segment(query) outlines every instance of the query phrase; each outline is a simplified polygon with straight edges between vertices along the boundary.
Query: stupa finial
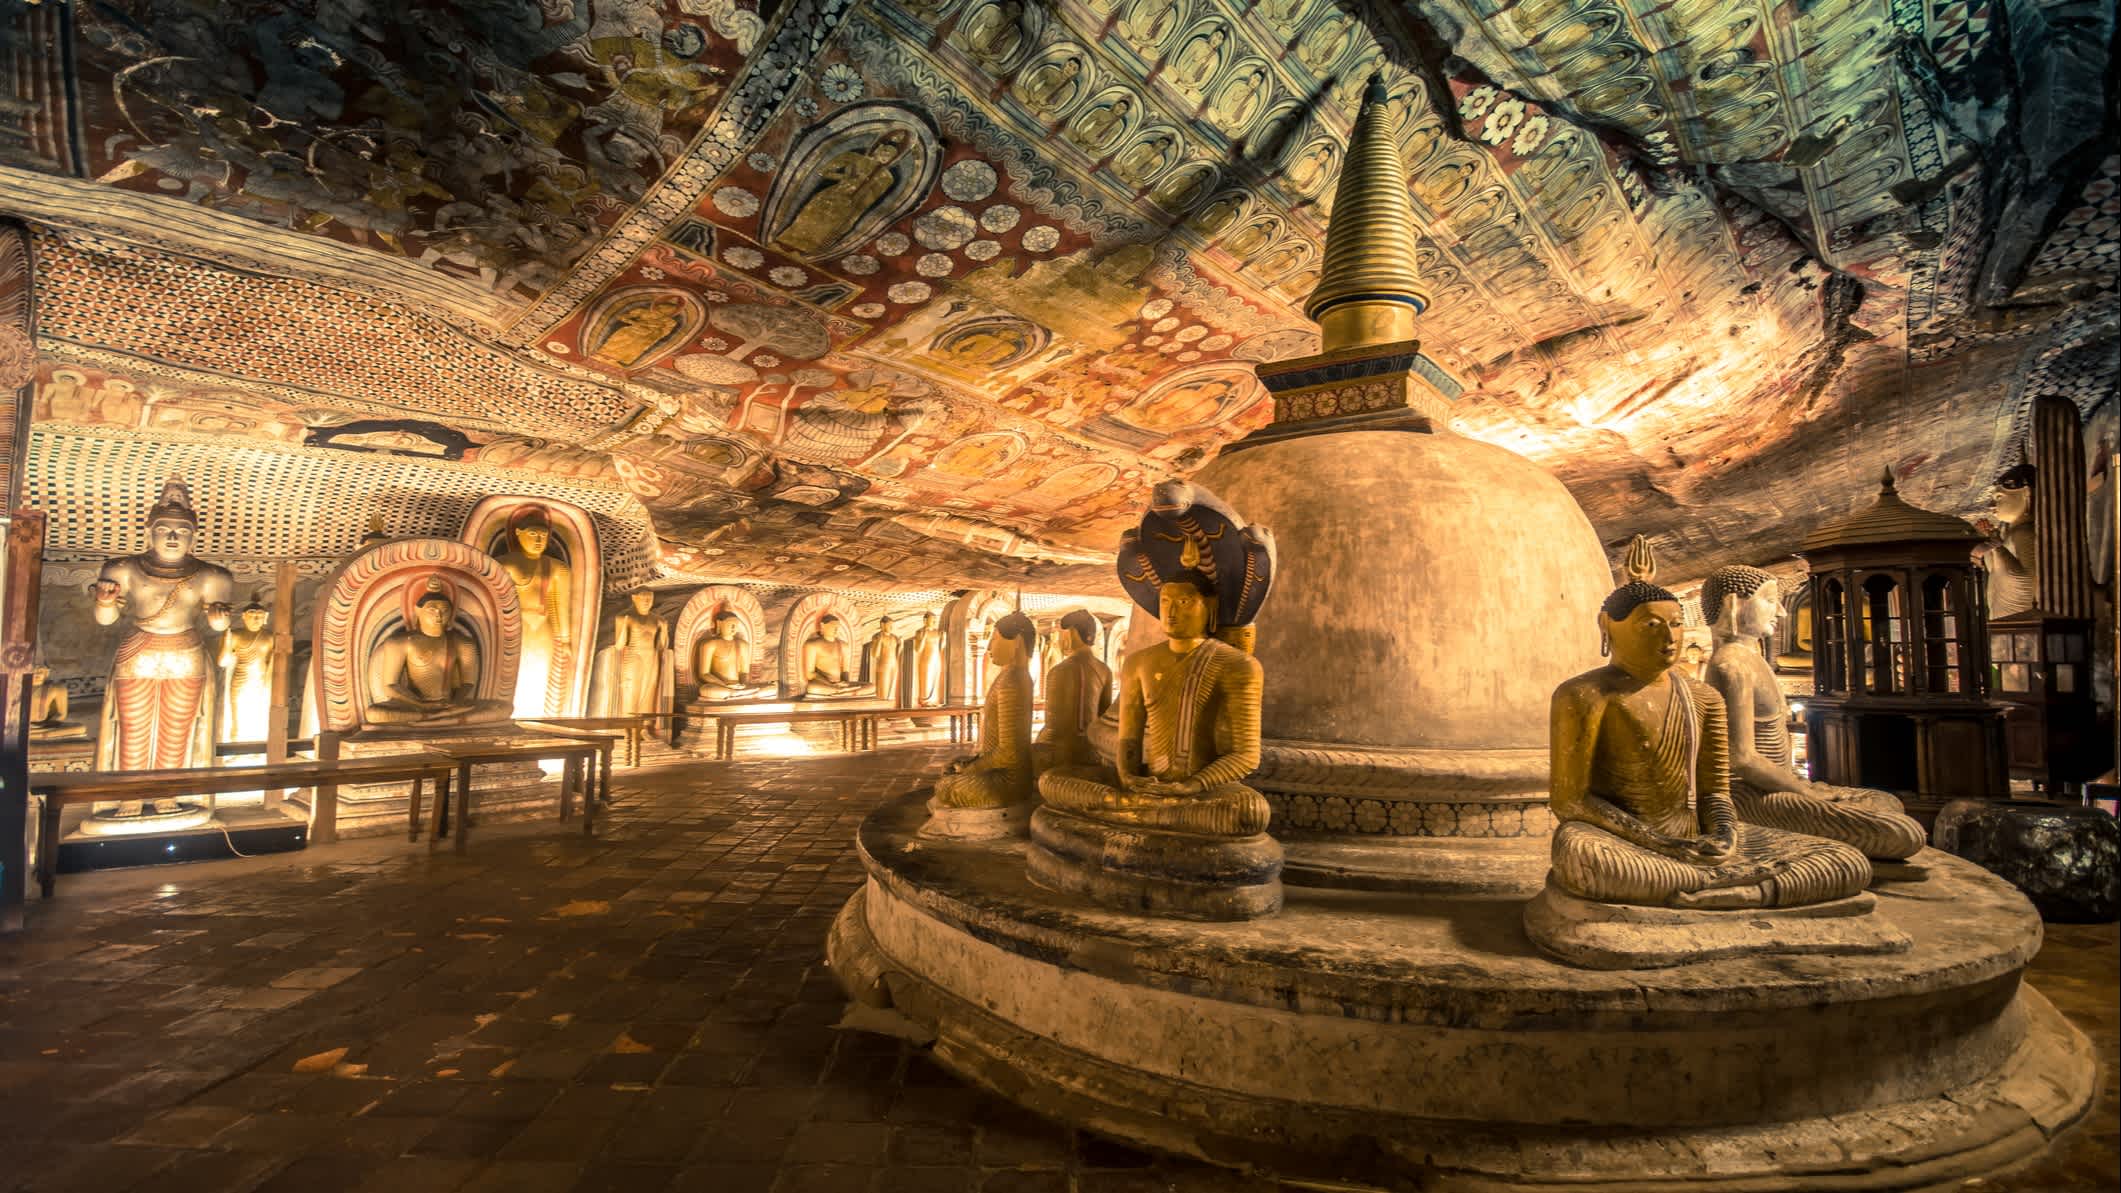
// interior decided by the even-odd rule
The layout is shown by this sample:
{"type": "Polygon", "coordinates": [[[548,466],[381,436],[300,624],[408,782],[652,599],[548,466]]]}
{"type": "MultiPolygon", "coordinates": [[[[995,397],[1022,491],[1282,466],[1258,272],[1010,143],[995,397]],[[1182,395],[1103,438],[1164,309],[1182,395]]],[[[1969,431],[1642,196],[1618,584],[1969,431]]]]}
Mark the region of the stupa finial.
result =
{"type": "Polygon", "coordinates": [[[1329,221],[1320,283],[1304,307],[1307,316],[1320,324],[1324,351],[1413,340],[1415,316],[1427,305],[1415,266],[1415,228],[1406,175],[1382,74],[1373,74],[1367,84],[1346,152],[1329,221]]]}
{"type": "Polygon", "coordinates": [[[1896,482],[1890,466],[1886,466],[1882,471],[1881,482],[1881,495],[1896,494],[1896,482]]]}

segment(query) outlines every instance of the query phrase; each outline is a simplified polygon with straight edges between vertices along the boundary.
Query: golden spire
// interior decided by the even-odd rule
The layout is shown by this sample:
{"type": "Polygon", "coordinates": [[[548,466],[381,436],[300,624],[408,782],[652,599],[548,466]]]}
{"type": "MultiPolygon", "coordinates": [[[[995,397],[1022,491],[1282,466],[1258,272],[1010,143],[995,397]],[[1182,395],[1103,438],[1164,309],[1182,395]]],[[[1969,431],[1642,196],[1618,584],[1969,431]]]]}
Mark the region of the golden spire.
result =
{"type": "Polygon", "coordinates": [[[1415,229],[1405,169],[1399,149],[1382,74],[1373,74],[1367,84],[1339,177],[1329,224],[1321,280],[1304,308],[1307,316],[1320,324],[1323,351],[1414,340],[1414,318],[1428,301],[1415,269],[1415,229]]]}

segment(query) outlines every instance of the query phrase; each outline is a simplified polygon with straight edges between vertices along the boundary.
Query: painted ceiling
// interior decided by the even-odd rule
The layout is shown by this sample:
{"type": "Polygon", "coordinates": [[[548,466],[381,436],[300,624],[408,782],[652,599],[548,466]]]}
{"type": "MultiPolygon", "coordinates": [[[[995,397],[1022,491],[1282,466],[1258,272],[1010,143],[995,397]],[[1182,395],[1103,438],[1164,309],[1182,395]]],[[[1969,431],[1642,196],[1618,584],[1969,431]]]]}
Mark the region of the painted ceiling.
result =
{"type": "Polygon", "coordinates": [[[1380,71],[1391,89],[1433,304],[1421,321],[1422,371],[1453,399],[1458,430],[1523,452],[1568,482],[1608,541],[1648,532],[1673,576],[1788,554],[1807,529],[1864,501],[1887,463],[1914,500],[1970,514],[2010,462],[2032,397],[2063,392],[2091,409],[2115,384],[2117,180],[2111,3],[1689,0],[471,0],[197,4],[183,0],[8,5],[0,118],[0,208],[32,225],[37,268],[38,428],[139,439],[234,435],[279,448],[397,452],[632,494],[667,573],[925,589],[1011,582],[1056,590],[1109,589],[1109,550],[1154,481],[1188,472],[1269,417],[1252,365],[1312,351],[1316,332],[1302,317],[1360,84],[1380,71]]]}

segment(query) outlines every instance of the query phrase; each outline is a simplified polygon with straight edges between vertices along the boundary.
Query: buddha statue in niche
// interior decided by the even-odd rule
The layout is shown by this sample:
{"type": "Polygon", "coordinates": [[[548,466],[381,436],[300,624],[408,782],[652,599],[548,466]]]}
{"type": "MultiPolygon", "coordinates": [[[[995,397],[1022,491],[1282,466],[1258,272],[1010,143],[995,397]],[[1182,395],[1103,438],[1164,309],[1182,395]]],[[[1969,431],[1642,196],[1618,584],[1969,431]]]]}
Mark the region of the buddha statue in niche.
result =
{"type": "Polygon", "coordinates": [[[840,638],[845,628],[838,616],[828,613],[819,618],[816,628],[801,646],[799,699],[827,699],[851,697],[864,694],[855,669],[849,666],[847,644],[840,638]]]}
{"type": "Polygon", "coordinates": [[[1998,526],[1997,539],[1977,547],[1976,558],[1985,570],[1988,614],[1991,619],[2031,609],[2037,601],[2037,542],[2032,511],[2034,469],[2022,464],[2006,472],[1998,481],[1994,501],[1995,520],[1998,526]]]}
{"type": "MultiPolygon", "coordinates": [[[[213,764],[214,668],[198,623],[217,633],[230,625],[233,580],[229,572],[192,555],[198,525],[188,487],[172,477],[148,515],[148,550],[105,563],[93,590],[93,617],[98,625],[113,625],[126,616],[130,621],[117,648],[106,694],[97,753],[98,770],[136,770],[209,766],[213,764]]],[[[117,816],[137,815],[139,805],[120,805],[117,816]]]]}
{"type": "Polygon", "coordinates": [[[700,693],[704,698],[717,701],[742,699],[760,694],[764,688],[749,681],[752,658],[750,644],[742,633],[742,619],[737,613],[725,609],[713,615],[710,634],[701,637],[694,650],[693,671],[700,693]]]}
{"type": "Polygon", "coordinates": [[[527,505],[509,518],[510,548],[498,557],[516,589],[521,615],[521,650],[514,695],[514,714],[520,717],[546,716],[562,711],[574,649],[572,583],[571,568],[564,562],[547,554],[552,536],[550,518],[543,506],[527,505]]]}
{"type": "Polygon", "coordinates": [[[68,720],[70,701],[68,690],[63,683],[52,683],[50,668],[40,663],[32,667],[28,717],[28,739],[39,742],[86,739],[87,734],[83,725],[68,720]]]}
{"type": "Polygon", "coordinates": [[[1270,813],[1263,795],[1239,782],[1257,767],[1261,758],[1260,715],[1263,678],[1261,666],[1247,652],[1215,638],[1216,585],[1200,569],[1189,567],[1171,574],[1159,587],[1159,615],[1168,641],[1127,656],[1122,669],[1118,755],[1115,767],[1058,767],[1040,776],[1039,791],[1047,805],[1107,824],[1223,836],[1247,836],[1264,832],[1270,813]]]}
{"type": "Polygon", "coordinates": [[[1678,673],[1684,616],[1677,597],[1650,582],[1653,564],[1639,535],[1629,558],[1631,580],[1608,596],[1598,618],[1612,662],[1564,682],[1554,692],[1551,716],[1550,801],[1559,824],[1552,841],[1550,883],[1579,898],[1610,903],[1704,909],[1787,907],[1831,901],[1860,893],[1869,883],[1872,869],[1861,851],[1843,843],[1740,823],[1730,792],[1728,724],[1723,698],[1714,688],[1678,673]]]}
{"type": "Polygon", "coordinates": [[[613,693],[607,700],[611,714],[628,715],[661,711],[661,692],[666,678],[665,653],[670,647],[667,622],[653,614],[655,594],[645,587],[630,594],[631,608],[613,617],[611,684],[613,693]]]}
{"type": "Polygon", "coordinates": [[[1063,615],[1054,637],[1058,657],[1047,667],[1045,678],[1046,719],[1033,748],[1040,771],[1066,766],[1095,766],[1098,758],[1087,737],[1089,726],[1104,714],[1111,702],[1111,671],[1091,649],[1099,630],[1096,618],[1081,608],[1063,615]]]}
{"type": "Polygon", "coordinates": [[[932,612],[922,614],[921,627],[914,636],[913,649],[915,700],[916,704],[932,706],[942,704],[943,648],[943,636],[937,625],[936,615],[932,612]]]}
{"type": "Polygon", "coordinates": [[[267,736],[271,710],[271,675],[273,639],[268,629],[269,611],[254,598],[239,614],[239,622],[223,635],[218,660],[222,672],[224,700],[221,734],[222,741],[263,741],[267,736]]]}
{"type": "Polygon", "coordinates": [[[1713,619],[1714,648],[1706,679],[1723,699],[1727,717],[1732,797],[1738,817],[1744,822],[1846,842],[1873,859],[1901,862],[1925,846],[1925,833],[1896,797],[1884,792],[1814,783],[1792,771],[1788,703],[1762,650],[1761,641],[1772,637],[1780,611],[1779,583],[1767,572],[1752,567],[1728,566],[1712,571],[1702,590],[1702,610],[1713,619]]]}
{"type": "Polygon", "coordinates": [[[886,618],[880,622],[878,630],[865,647],[872,690],[875,697],[896,703],[899,696],[901,671],[900,653],[902,640],[893,632],[890,620],[886,618]]]}
{"type": "Polygon", "coordinates": [[[1029,665],[1036,639],[1035,626],[1021,613],[1009,613],[997,621],[990,638],[987,661],[999,670],[988,686],[984,700],[979,753],[953,761],[936,785],[930,808],[994,809],[1027,803],[1034,791],[1031,733],[1032,698],[1029,665]]]}
{"type": "Polygon", "coordinates": [[[480,663],[477,645],[468,633],[454,627],[456,608],[453,592],[441,576],[429,576],[413,606],[411,623],[399,626],[383,638],[369,662],[366,674],[369,702],[364,710],[364,720],[372,724],[411,724],[445,726],[500,719],[509,716],[508,702],[475,697],[480,663]]]}

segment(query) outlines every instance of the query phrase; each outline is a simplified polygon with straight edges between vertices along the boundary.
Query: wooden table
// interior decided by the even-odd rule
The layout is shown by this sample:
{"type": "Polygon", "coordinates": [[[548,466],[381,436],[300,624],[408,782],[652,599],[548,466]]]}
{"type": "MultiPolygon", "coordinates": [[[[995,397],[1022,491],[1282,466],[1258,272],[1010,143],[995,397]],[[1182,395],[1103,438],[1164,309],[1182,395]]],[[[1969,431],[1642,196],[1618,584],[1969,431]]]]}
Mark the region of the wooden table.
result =
{"type": "MultiPolygon", "coordinates": [[[[473,801],[471,779],[474,766],[506,762],[539,762],[558,759],[563,765],[559,798],[559,819],[564,822],[572,817],[574,791],[583,786],[584,835],[593,835],[596,798],[595,784],[598,760],[601,755],[607,783],[614,740],[606,735],[593,735],[491,743],[473,743],[433,747],[433,752],[455,764],[459,810],[452,849],[459,854],[467,851],[473,801]]],[[[438,789],[428,849],[436,848],[440,837],[450,832],[447,787],[438,789]]],[[[417,841],[421,799],[416,785],[410,810],[411,838],[417,841]]]]}
{"type": "MultiPolygon", "coordinates": [[[[400,754],[348,760],[293,760],[285,763],[235,767],[191,768],[141,771],[32,774],[29,790],[42,797],[38,865],[43,896],[50,899],[55,885],[60,813],[67,804],[154,800],[177,796],[300,787],[335,787],[340,784],[412,782],[415,809],[427,781],[435,782],[438,805],[445,804],[459,761],[438,751],[415,750],[400,754]]],[[[310,839],[335,835],[335,802],[313,801],[310,839]]]]}
{"type": "MultiPolygon", "coordinates": [[[[563,736],[622,736],[627,747],[626,766],[638,768],[648,723],[653,718],[671,714],[640,714],[636,715],[601,717],[545,717],[520,719],[517,724],[563,736]]],[[[602,796],[608,803],[610,780],[607,755],[602,796]]]]}
{"type": "Polygon", "coordinates": [[[722,760],[733,759],[737,728],[746,725],[838,721],[842,730],[842,748],[851,751],[875,749],[877,718],[895,711],[886,707],[864,707],[799,709],[786,711],[720,712],[708,714],[715,719],[717,734],[715,758],[722,760]]]}
{"type": "Polygon", "coordinates": [[[911,707],[887,710],[886,715],[902,717],[911,720],[927,720],[939,716],[950,717],[950,739],[952,743],[977,741],[981,719],[984,709],[982,704],[951,705],[911,707]]]}

